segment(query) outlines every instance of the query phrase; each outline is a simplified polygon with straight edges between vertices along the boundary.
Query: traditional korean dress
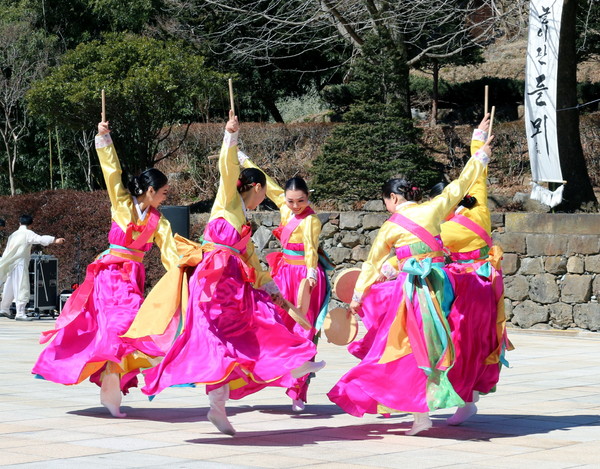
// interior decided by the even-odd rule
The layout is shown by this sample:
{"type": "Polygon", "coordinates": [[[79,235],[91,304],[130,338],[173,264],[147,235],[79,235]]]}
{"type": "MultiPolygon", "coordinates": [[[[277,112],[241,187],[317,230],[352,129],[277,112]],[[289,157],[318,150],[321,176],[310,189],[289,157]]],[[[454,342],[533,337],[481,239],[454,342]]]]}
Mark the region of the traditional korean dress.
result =
{"type": "Polygon", "coordinates": [[[444,269],[444,256],[439,236],[441,223],[463,197],[474,182],[483,172],[488,160],[486,153],[478,152],[466,165],[459,178],[447,186],[442,194],[430,201],[420,204],[408,202],[399,205],[395,213],[382,226],[374,241],[367,260],[363,265],[354,292],[354,299],[361,303],[361,315],[367,319],[368,333],[354,348],[363,360],[343,376],[327,395],[331,400],[352,415],[361,416],[367,413],[387,413],[391,410],[416,413],[425,413],[437,408],[444,408],[464,404],[447,379],[447,372],[454,362],[454,349],[447,320],[453,298],[452,286],[444,269]],[[381,283],[374,283],[390,253],[394,249],[401,271],[395,280],[381,283]]]}
{"type": "MultiPolygon", "coordinates": [[[[512,348],[505,331],[504,294],[501,267],[502,250],[499,246],[493,245],[491,237],[491,220],[487,202],[487,169],[468,192],[477,199],[477,204],[471,209],[461,207],[441,226],[441,238],[444,245],[450,253],[452,262],[446,267],[453,286],[455,298],[448,320],[450,325],[456,356],[455,364],[449,372],[448,377],[458,395],[467,402],[472,401],[473,391],[488,393],[494,389],[498,381],[505,350],[512,348]]],[[[477,128],[474,133],[471,148],[473,154],[487,141],[487,133],[477,128]]]]}
{"type": "Polygon", "coordinates": [[[169,351],[158,366],[144,372],[146,383],[142,391],[153,396],[169,386],[207,384],[207,391],[229,385],[229,398],[237,399],[254,392],[269,384],[285,387],[292,386],[294,381],[289,372],[312,358],[317,351],[310,340],[291,334],[278,318],[279,314],[268,292],[259,288],[272,281],[268,273],[262,271],[251,237],[251,229],[246,219],[244,205],[236,186],[240,172],[237,154],[237,134],[226,133],[219,160],[220,186],[200,246],[184,242],[179,244],[181,258],[179,268],[168,273],[151,292],[137,318],[126,336],[146,338],[162,333],[174,321],[179,321],[180,332],[169,351]],[[184,274],[189,274],[189,282],[185,280],[184,274]]]}
{"type": "MultiPolygon", "coordinates": [[[[121,375],[120,386],[123,393],[127,393],[128,388],[137,385],[137,374],[141,368],[152,366],[147,356],[139,352],[135,344],[124,341],[120,336],[127,331],[143,301],[143,293],[145,281],[144,254],[151,249],[153,241],[160,247],[163,266],[168,269],[177,265],[178,257],[169,222],[153,207],[142,213],[136,199],[130,195],[121,180],[121,167],[109,133],[102,136],[96,136],[96,147],[111,203],[112,224],[108,236],[110,247],[87,267],[85,280],[68,300],[56,322],[54,329],[43,333],[40,342],[45,343],[53,339],[40,355],[33,369],[34,373],[45,379],[66,385],[77,384],[88,378],[100,386],[102,371],[117,372],[121,375]]],[[[162,356],[166,352],[161,347],[155,346],[146,350],[150,357],[162,356]]]]}
{"type": "MultiPolygon", "coordinates": [[[[282,245],[282,251],[267,255],[271,276],[285,299],[297,306],[297,296],[301,280],[313,278],[318,282],[311,292],[310,304],[306,317],[313,328],[307,331],[287,314],[281,316],[282,321],[290,331],[297,335],[316,342],[315,336],[321,328],[326,314],[330,292],[328,277],[325,271],[331,265],[319,252],[319,237],[321,230],[321,223],[313,209],[308,205],[302,213],[295,215],[285,202],[285,191],[271,178],[267,175],[267,197],[273,201],[280,210],[281,218],[280,225],[272,232],[282,245]]],[[[287,391],[288,396],[295,400],[307,401],[308,375],[298,379],[287,391]]],[[[242,152],[237,153],[243,167],[260,169],[242,152]]]]}

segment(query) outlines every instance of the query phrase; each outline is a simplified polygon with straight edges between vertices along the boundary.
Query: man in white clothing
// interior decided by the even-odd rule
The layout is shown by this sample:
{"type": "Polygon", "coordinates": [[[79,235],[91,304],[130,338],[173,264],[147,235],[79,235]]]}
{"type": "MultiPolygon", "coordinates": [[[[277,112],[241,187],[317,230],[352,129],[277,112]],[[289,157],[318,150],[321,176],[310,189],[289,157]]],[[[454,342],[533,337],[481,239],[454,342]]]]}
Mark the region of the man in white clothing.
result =
{"type": "Polygon", "coordinates": [[[56,238],[52,236],[39,236],[28,228],[33,222],[31,215],[22,215],[19,220],[20,224],[19,229],[10,235],[4,252],[0,261],[0,284],[4,283],[4,287],[0,307],[0,316],[10,317],[10,306],[14,300],[16,304],[16,320],[32,320],[25,314],[25,309],[30,297],[30,291],[28,271],[32,244],[40,244],[44,246],[64,243],[64,238],[56,238]]]}

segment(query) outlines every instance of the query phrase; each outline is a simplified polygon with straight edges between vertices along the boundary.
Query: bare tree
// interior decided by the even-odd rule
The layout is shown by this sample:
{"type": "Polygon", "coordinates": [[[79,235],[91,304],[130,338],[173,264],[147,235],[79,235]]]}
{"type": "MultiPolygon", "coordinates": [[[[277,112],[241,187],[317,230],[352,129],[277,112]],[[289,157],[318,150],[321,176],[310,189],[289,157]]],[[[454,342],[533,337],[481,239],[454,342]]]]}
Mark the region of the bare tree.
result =
{"type": "Polygon", "coordinates": [[[346,47],[345,59],[338,62],[338,67],[345,67],[355,58],[362,55],[365,42],[371,34],[387,39],[392,55],[399,58],[398,73],[403,74],[404,90],[395,90],[393,99],[402,101],[405,114],[409,116],[408,77],[409,68],[424,58],[437,59],[446,58],[472,47],[480,47],[499,35],[515,34],[523,28],[523,12],[525,0],[262,0],[166,0],[168,14],[162,24],[163,28],[176,35],[185,35],[231,63],[243,64],[251,61],[259,66],[270,64],[274,61],[299,57],[309,50],[331,51],[342,44],[346,47]],[[216,25],[209,20],[215,17],[224,19],[216,25]]]}
{"type": "Polygon", "coordinates": [[[25,105],[24,98],[32,82],[43,74],[47,67],[49,59],[49,42],[44,36],[42,32],[34,30],[31,22],[25,20],[17,22],[0,21],[0,64],[1,68],[0,79],[0,133],[2,137],[7,157],[11,195],[15,195],[14,173],[19,154],[19,144],[22,138],[26,136],[29,130],[27,109],[25,105]]]}
{"type": "Polygon", "coordinates": [[[93,183],[93,176],[94,176],[92,164],[95,131],[91,130],[92,131],[81,130],[81,134],[77,141],[78,145],[76,146],[77,150],[76,152],[84,174],[86,184],[89,190],[92,191],[94,186],[93,183]]]}

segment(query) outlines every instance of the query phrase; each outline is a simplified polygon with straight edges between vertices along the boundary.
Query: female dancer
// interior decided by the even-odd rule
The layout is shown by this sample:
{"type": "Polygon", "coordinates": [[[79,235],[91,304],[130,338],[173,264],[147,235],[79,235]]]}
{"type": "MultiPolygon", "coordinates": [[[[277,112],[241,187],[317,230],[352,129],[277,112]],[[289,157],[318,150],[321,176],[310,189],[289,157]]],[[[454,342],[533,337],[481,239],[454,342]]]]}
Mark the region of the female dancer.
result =
{"type": "MultiPolygon", "coordinates": [[[[309,191],[304,179],[298,177],[290,178],[282,189],[271,177],[266,176],[267,185],[266,194],[279,208],[281,215],[281,224],[272,232],[282,244],[282,251],[269,254],[267,258],[271,271],[271,275],[280,290],[283,297],[295,305],[301,280],[307,278],[311,291],[310,303],[306,318],[313,327],[307,331],[287,314],[282,315],[281,319],[289,330],[295,334],[314,341],[316,333],[320,328],[327,312],[328,280],[323,263],[319,261],[319,237],[321,230],[321,223],[314,211],[309,205],[309,191]]],[[[292,410],[298,412],[302,411],[307,400],[308,376],[300,377],[286,392],[292,399],[292,410]]],[[[244,152],[238,151],[240,166],[259,169],[244,152]]]]}
{"type": "MultiPolygon", "coordinates": [[[[251,230],[246,218],[245,211],[254,209],[264,200],[266,193],[265,174],[253,167],[240,172],[237,154],[238,121],[231,110],[219,159],[220,179],[218,192],[203,237],[203,245],[191,250],[189,266],[198,263],[189,281],[189,298],[184,309],[183,330],[159,365],[145,372],[146,385],[141,391],[152,396],[169,386],[206,383],[210,405],[207,417],[223,434],[235,435],[235,430],[226,416],[225,405],[228,398],[238,399],[262,388],[267,384],[290,387],[295,379],[323,368],[325,362],[310,362],[316,352],[314,344],[307,339],[291,334],[278,320],[279,313],[268,292],[277,297],[279,294],[268,273],[262,271],[250,237],[251,230]]],[[[127,337],[144,337],[150,335],[144,323],[154,321],[156,313],[170,316],[177,311],[156,309],[165,292],[180,295],[175,289],[156,286],[145,302],[152,307],[142,308],[127,337]]],[[[188,261],[184,255],[180,263],[180,271],[188,261]]]]}
{"type": "MultiPolygon", "coordinates": [[[[505,350],[512,348],[505,331],[504,299],[501,266],[502,250],[491,242],[491,218],[487,203],[487,168],[477,180],[452,216],[441,228],[441,240],[450,253],[452,262],[446,267],[455,293],[455,299],[448,319],[456,352],[456,362],[447,375],[457,394],[467,403],[464,407],[459,407],[454,415],[447,420],[450,425],[458,425],[476,413],[479,394],[493,391],[498,381],[505,350]]],[[[474,153],[485,144],[489,127],[489,113],[474,132],[470,152],[474,153]]]]}
{"type": "MultiPolygon", "coordinates": [[[[129,327],[142,303],[145,278],[143,258],[154,242],[159,246],[164,267],[168,269],[177,265],[178,257],[169,222],[156,209],[166,198],[168,189],[167,176],[155,169],[149,169],[131,180],[125,189],[121,179],[121,167],[109,133],[108,122],[100,122],[95,143],[111,204],[112,225],[108,236],[110,247],[88,266],[85,280],[68,301],[56,322],[55,329],[42,334],[41,343],[54,339],[41,354],[33,369],[34,373],[47,380],[68,385],[77,384],[88,378],[101,387],[101,403],[116,417],[125,417],[120,408],[122,394],[127,394],[129,388],[137,385],[137,374],[140,368],[151,366],[150,360],[138,352],[134,344],[124,342],[120,337],[129,327]]],[[[157,346],[147,350],[151,357],[163,356],[165,351],[157,346]]]]}
{"type": "Polygon", "coordinates": [[[382,192],[386,208],[394,215],[381,226],[355,287],[351,310],[369,319],[370,327],[363,340],[362,361],[342,377],[328,394],[330,399],[352,415],[361,416],[365,413],[387,413],[391,410],[414,413],[414,423],[406,435],[414,435],[431,427],[428,412],[433,409],[450,407],[464,404],[449,384],[446,374],[455,359],[447,319],[453,297],[451,285],[443,269],[444,258],[439,237],[441,223],[483,171],[489,159],[490,148],[487,144],[470,159],[458,179],[445,188],[441,195],[428,202],[417,204],[421,197],[417,186],[403,179],[393,179],[384,184],[382,192]],[[391,248],[395,248],[401,272],[395,280],[376,284],[382,266],[389,254],[391,248]]]}

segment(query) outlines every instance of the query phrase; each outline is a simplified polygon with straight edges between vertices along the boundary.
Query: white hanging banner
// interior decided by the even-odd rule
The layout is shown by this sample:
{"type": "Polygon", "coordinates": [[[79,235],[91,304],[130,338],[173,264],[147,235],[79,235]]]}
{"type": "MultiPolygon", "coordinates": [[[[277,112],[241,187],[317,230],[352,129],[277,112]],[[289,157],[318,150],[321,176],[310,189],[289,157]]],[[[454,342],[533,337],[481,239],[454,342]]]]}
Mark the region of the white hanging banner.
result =
{"type": "Polygon", "coordinates": [[[563,0],[531,0],[530,7],[525,88],[525,120],[530,161],[533,181],[538,182],[542,181],[563,183],[563,179],[560,164],[557,139],[556,114],[558,56],[561,20],[563,0]]]}
{"type": "Polygon", "coordinates": [[[531,199],[536,200],[552,208],[559,204],[562,200],[564,185],[559,186],[559,188],[554,191],[550,191],[550,190],[532,181],[532,189],[530,197],[531,199]]]}

